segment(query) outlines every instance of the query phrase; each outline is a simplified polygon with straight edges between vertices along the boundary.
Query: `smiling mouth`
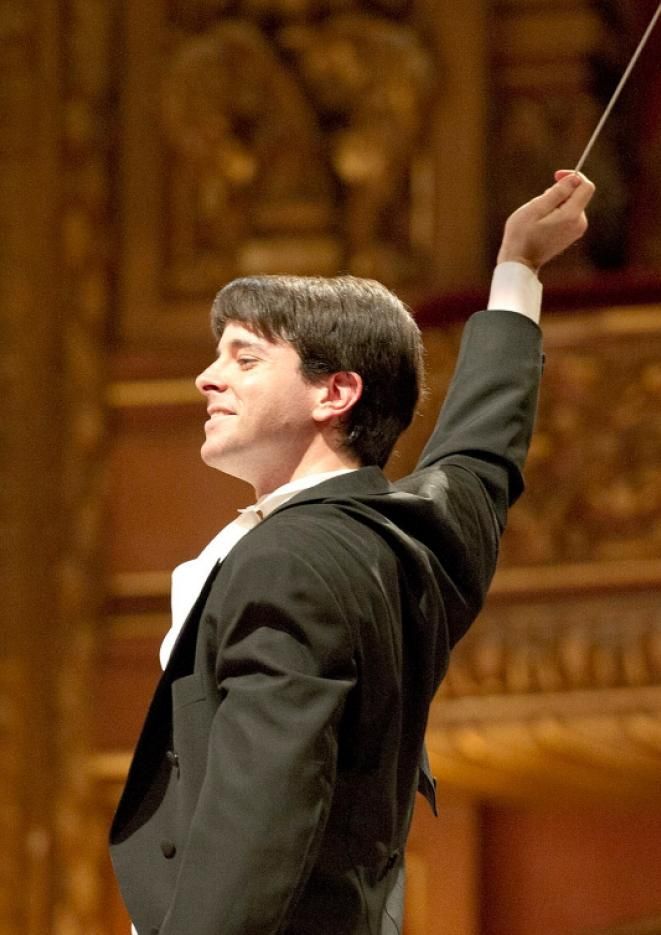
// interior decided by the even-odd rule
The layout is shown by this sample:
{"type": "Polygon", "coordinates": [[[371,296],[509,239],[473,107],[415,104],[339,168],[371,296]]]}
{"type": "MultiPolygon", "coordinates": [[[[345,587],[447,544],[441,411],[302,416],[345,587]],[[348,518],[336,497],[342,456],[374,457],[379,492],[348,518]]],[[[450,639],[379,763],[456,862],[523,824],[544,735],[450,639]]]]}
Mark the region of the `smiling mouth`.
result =
{"type": "Polygon", "coordinates": [[[228,418],[236,414],[227,410],[215,410],[209,413],[209,416],[204,425],[205,429],[209,429],[228,418]]]}

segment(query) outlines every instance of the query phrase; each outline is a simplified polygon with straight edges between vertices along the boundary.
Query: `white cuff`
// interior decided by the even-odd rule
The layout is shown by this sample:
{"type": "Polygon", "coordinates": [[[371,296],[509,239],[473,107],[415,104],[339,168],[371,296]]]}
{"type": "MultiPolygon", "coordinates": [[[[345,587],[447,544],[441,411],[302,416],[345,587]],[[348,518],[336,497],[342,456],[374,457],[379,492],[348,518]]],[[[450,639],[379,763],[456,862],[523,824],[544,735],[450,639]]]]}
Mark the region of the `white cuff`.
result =
{"type": "Polygon", "coordinates": [[[535,322],[539,323],[541,316],[542,286],[535,273],[523,263],[508,261],[499,264],[495,267],[492,279],[488,309],[498,309],[516,312],[530,318],[535,322]]]}

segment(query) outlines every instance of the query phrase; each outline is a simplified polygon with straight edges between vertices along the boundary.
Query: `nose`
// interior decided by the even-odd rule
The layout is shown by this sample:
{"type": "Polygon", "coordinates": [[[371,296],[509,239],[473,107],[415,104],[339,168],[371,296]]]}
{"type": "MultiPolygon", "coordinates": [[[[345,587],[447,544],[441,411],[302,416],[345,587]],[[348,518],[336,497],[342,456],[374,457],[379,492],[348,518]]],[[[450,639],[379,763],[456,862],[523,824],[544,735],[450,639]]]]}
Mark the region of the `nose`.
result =
{"type": "Polygon", "coordinates": [[[210,392],[221,392],[228,387],[221,375],[219,361],[216,360],[211,364],[195,378],[195,385],[197,389],[203,396],[210,392]]]}

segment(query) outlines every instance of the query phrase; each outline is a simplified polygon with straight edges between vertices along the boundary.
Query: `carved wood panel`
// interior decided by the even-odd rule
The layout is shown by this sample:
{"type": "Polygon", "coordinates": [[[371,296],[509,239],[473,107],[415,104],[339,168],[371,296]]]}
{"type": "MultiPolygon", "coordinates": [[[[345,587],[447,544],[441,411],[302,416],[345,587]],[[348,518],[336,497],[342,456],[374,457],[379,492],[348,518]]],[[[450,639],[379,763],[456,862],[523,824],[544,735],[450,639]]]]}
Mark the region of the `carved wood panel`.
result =
{"type": "MultiPolygon", "coordinates": [[[[490,142],[494,155],[489,164],[492,244],[495,249],[502,223],[511,210],[549,183],[554,169],[575,166],[655,9],[654,2],[631,3],[620,0],[596,4],[586,0],[563,4],[532,3],[527,0],[496,0],[492,5],[494,21],[493,89],[490,142]]],[[[659,233],[657,220],[661,206],[661,161],[659,157],[661,94],[658,73],[661,38],[656,30],[583,169],[598,184],[598,194],[590,209],[591,228],[583,242],[557,262],[551,275],[589,275],[591,271],[629,268],[639,273],[645,270],[658,277],[659,233]]]]}
{"type": "Polygon", "coordinates": [[[218,288],[235,275],[278,272],[328,275],[343,272],[372,276],[414,294],[443,276],[451,283],[482,266],[481,171],[483,6],[471,0],[464,19],[441,17],[446,5],[371,0],[283,3],[274,0],[179,4],[159,0],[148,8],[127,8],[121,151],[123,233],[120,278],[120,336],[143,344],[153,338],[193,342],[205,336],[207,307],[218,288]],[[449,138],[461,131],[472,156],[440,144],[444,125],[449,138]],[[444,71],[448,57],[469,80],[448,81],[444,71]],[[442,198],[448,215],[439,220],[442,198]]]}

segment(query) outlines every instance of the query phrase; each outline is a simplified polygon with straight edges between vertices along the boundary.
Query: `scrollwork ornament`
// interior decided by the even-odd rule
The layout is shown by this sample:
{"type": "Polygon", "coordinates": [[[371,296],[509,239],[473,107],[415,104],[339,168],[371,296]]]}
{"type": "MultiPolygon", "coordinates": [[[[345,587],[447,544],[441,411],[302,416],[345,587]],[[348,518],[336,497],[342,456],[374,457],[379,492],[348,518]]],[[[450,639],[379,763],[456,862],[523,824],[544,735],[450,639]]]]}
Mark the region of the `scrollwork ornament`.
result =
{"type": "Polygon", "coordinates": [[[394,281],[413,276],[416,256],[408,219],[407,184],[434,80],[433,58],[411,25],[343,3],[324,4],[322,17],[316,4],[287,5],[288,15],[276,4],[243,3],[233,6],[233,13],[196,31],[176,34],[175,53],[162,90],[163,125],[171,154],[169,165],[169,239],[168,278],[174,292],[189,293],[242,272],[336,273],[341,268],[394,281]]]}

